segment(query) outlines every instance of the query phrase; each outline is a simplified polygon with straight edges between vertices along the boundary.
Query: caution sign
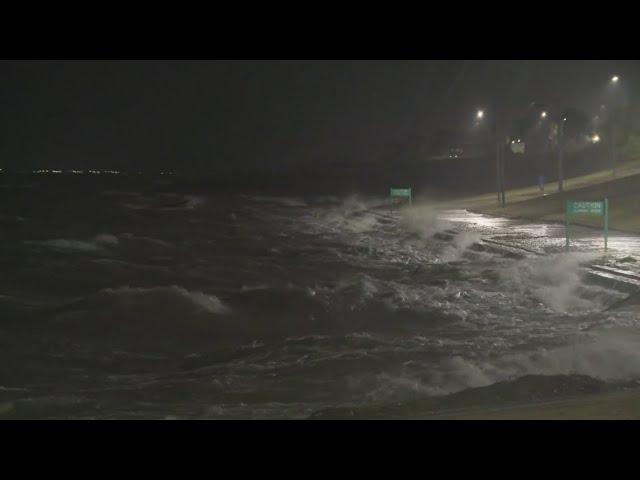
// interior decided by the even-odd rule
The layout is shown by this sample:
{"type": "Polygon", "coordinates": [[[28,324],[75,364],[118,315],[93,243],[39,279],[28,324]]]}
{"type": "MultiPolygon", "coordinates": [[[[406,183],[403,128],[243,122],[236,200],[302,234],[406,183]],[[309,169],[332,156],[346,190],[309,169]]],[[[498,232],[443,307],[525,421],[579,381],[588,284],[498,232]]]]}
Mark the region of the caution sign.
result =
{"type": "Polygon", "coordinates": [[[567,200],[565,210],[565,221],[566,243],[566,248],[569,248],[570,229],[571,221],[575,215],[591,215],[604,217],[603,221],[604,239],[604,244],[605,250],[607,250],[608,242],[608,199],[606,198],[602,201],[577,201],[567,200]]]}

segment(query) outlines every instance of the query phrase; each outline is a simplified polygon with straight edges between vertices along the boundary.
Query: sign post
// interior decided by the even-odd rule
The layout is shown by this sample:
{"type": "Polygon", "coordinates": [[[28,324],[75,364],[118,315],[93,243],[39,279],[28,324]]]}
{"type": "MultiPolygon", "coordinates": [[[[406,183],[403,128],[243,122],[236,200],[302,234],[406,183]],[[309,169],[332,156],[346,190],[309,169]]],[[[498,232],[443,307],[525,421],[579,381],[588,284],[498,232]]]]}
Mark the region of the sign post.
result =
{"type": "Polygon", "coordinates": [[[604,198],[604,211],[605,209],[604,218],[604,235],[605,251],[607,250],[608,246],[608,223],[609,217],[608,198],[604,198]]]}
{"type": "Polygon", "coordinates": [[[408,198],[409,204],[411,207],[412,203],[412,192],[411,188],[390,188],[390,196],[391,198],[396,197],[401,197],[408,198]]]}
{"type": "Polygon", "coordinates": [[[565,226],[566,242],[565,246],[568,250],[569,246],[570,229],[571,221],[574,215],[593,215],[603,217],[604,244],[605,252],[608,248],[608,217],[609,213],[608,198],[606,198],[602,201],[575,201],[567,200],[565,207],[565,226]]]}

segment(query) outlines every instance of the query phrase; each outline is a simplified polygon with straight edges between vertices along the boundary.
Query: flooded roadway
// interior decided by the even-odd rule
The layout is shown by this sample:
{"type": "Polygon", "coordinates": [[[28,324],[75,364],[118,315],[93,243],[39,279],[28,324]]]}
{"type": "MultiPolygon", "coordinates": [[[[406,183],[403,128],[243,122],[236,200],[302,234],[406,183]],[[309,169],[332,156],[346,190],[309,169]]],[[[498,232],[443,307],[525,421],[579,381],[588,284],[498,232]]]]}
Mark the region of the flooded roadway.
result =
{"type": "Polygon", "coordinates": [[[607,248],[605,251],[604,230],[572,224],[569,228],[569,247],[566,243],[567,229],[565,225],[560,223],[541,223],[490,216],[474,213],[464,210],[447,210],[439,213],[439,218],[458,226],[461,230],[476,231],[482,235],[483,243],[518,250],[525,254],[543,255],[564,253],[587,253],[599,256],[591,265],[589,272],[613,283],[617,282],[619,287],[632,292],[640,286],[640,235],[612,230],[608,232],[607,248]]]}
{"type": "MultiPolygon", "coordinates": [[[[440,219],[458,225],[463,229],[481,232],[484,238],[503,242],[516,246],[532,250],[539,253],[557,253],[565,250],[566,229],[564,224],[558,223],[537,223],[472,213],[466,210],[445,210],[438,214],[440,219]]],[[[604,253],[604,230],[576,225],[570,225],[570,246],[569,251],[598,252],[604,253]]],[[[640,254],[640,235],[609,230],[607,254],[613,259],[623,258],[640,254]]]]}

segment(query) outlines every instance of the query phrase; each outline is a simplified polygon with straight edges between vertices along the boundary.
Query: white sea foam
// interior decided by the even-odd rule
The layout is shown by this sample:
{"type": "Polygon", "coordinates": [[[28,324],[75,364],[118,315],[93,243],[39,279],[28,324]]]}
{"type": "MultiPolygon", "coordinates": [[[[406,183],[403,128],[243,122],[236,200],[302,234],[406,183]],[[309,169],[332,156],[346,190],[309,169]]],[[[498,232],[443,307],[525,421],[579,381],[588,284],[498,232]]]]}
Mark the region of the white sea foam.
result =
{"type": "Polygon", "coordinates": [[[64,252],[99,252],[105,250],[106,247],[114,247],[118,246],[118,239],[114,235],[108,234],[99,234],[89,241],[85,241],[73,239],[64,239],[64,238],[41,241],[23,241],[24,244],[41,246],[64,252]]]}
{"type": "Polygon", "coordinates": [[[402,209],[401,214],[401,219],[400,224],[408,231],[419,234],[424,239],[431,237],[435,234],[452,227],[452,223],[439,218],[437,209],[431,205],[427,204],[422,204],[411,207],[402,209]]]}
{"type": "Polygon", "coordinates": [[[100,234],[96,236],[95,236],[92,242],[96,244],[107,246],[117,246],[119,242],[117,237],[115,235],[107,234],[100,234]]]}
{"type": "Polygon", "coordinates": [[[459,260],[470,246],[480,241],[481,237],[481,234],[476,232],[461,232],[455,235],[451,243],[447,244],[439,254],[438,257],[445,262],[451,262],[459,260]]]}
{"type": "Polygon", "coordinates": [[[38,245],[58,250],[70,252],[74,251],[83,252],[95,252],[101,250],[100,246],[94,243],[90,242],[76,240],[62,239],[51,239],[53,240],[39,241],[25,241],[24,244],[38,245]]]}
{"type": "Polygon", "coordinates": [[[627,331],[603,332],[576,340],[570,345],[549,349],[541,348],[531,352],[519,354],[511,354],[495,359],[483,361],[454,356],[437,364],[431,363],[419,372],[392,373],[388,372],[377,375],[374,384],[368,394],[372,399],[381,400],[404,398],[408,396],[438,396],[451,394],[472,388],[486,387],[501,382],[511,381],[527,376],[570,376],[577,375],[590,377],[602,381],[631,381],[640,378],[640,335],[636,332],[631,334],[627,331]]]}
{"type": "Polygon", "coordinates": [[[112,299],[132,307],[150,306],[159,310],[171,303],[182,306],[187,305],[193,309],[213,314],[227,314],[232,310],[222,302],[218,297],[204,293],[200,291],[190,291],[178,286],[174,285],[172,286],[163,286],[147,288],[134,288],[126,286],[113,289],[112,288],[101,290],[95,297],[99,299],[112,299]]]}
{"type": "Polygon", "coordinates": [[[319,219],[322,223],[335,231],[347,233],[363,233],[377,229],[380,225],[379,218],[374,209],[380,205],[380,200],[376,198],[370,198],[366,199],[357,195],[352,195],[345,198],[339,205],[328,208],[316,213],[315,217],[319,219]]]}
{"type": "Polygon", "coordinates": [[[487,385],[499,381],[510,380],[527,375],[583,375],[606,381],[622,381],[640,378],[640,336],[637,331],[625,330],[601,331],[576,339],[573,344],[551,349],[541,348],[529,353],[508,355],[495,360],[478,363],[457,359],[457,371],[473,369],[477,374],[472,377],[475,383],[487,385]]]}
{"type": "Polygon", "coordinates": [[[500,278],[505,286],[511,290],[515,290],[521,294],[533,296],[548,307],[558,312],[565,312],[577,309],[588,309],[594,307],[593,302],[579,296],[579,288],[582,284],[584,272],[580,269],[582,264],[595,260],[597,254],[585,253],[573,253],[569,254],[557,254],[544,257],[528,258],[518,261],[499,271],[500,278]]]}
{"type": "Polygon", "coordinates": [[[241,290],[241,292],[248,292],[260,290],[265,290],[269,288],[269,285],[265,283],[260,283],[262,284],[253,284],[255,285],[248,284],[242,285],[241,290]]]}
{"type": "Polygon", "coordinates": [[[162,240],[144,236],[137,236],[130,233],[124,233],[120,235],[121,238],[129,240],[145,242],[167,248],[172,248],[174,245],[169,242],[162,240]]]}

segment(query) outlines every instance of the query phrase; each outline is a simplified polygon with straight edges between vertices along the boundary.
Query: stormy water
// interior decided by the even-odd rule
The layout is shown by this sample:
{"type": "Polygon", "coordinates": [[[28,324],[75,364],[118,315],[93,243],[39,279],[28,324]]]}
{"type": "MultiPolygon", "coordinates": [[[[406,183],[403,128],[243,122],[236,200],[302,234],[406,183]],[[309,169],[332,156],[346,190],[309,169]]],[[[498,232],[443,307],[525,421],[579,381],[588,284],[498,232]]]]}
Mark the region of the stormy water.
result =
{"type": "Polygon", "coordinates": [[[584,268],[597,263],[635,264],[634,253],[613,247],[608,257],[603,257],[598,231],[579,248],[566,252],[560,227],[526,224],[481,216],[465,211],[439,210],[425,203],[391,208],[385,195],[289,196],[174,191],[170,182],[151,188],[142,181],[104,184],[81,179],[75,182],[40,181],[24,178],[2,184],[0,215],[0,418],[145,419],[249,419],[430,418],[449,413],[588,395],[635,387],[640,376],[640,330],[635,310],[611,308],[630,294],[612,285],[590,280],[584,268]]]}

